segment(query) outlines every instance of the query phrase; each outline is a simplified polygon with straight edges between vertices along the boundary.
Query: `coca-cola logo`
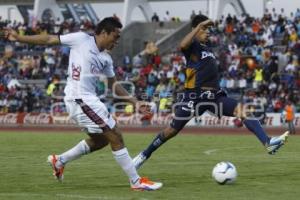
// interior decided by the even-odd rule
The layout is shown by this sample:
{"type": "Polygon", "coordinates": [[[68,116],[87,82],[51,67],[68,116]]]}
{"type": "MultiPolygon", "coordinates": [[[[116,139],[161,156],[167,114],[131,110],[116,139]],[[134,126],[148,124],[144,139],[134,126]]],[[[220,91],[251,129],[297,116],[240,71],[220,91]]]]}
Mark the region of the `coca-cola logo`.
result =
{"type": "Polygon", "coordinates": [[[17,124],[17,120],[18,114],[10,113],[8,114],[0,115],[0,124],[17,124]]]}
{"type": "Polygon", "coordinates": [[[26,114],[24,118],[24,124],[50,124],[51,122],[51,116],[49,114],[43,113],[39,113],[41,114],[26,114]]]}
{"type": "Polygon", "coordinates": [[[52,116],[53,120],[53,124],[76,124],[76,122],[68,116],[52,116]]]}

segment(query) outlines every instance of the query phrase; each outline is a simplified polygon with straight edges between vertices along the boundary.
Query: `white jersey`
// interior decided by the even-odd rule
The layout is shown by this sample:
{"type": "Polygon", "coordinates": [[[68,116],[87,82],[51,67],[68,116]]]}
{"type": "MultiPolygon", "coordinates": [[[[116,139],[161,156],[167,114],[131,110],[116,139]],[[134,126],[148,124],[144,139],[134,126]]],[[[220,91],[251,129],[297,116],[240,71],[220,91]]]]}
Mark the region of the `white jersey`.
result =
{"type": "Polygon", "coordinates": [[[59,36],[61,44],[67,45],[71,48],[70,52],[68,70],[68,76],[66,86],[64,91],[66,96],[65,95],[65,99],[70,99],[93,98],[97,98],[96,88],[99,81],[99,77],[104,75],[107,77],[114,77],[115,75],[113,68],[113,62],[111,57],[105,50],[101,51],[97,48],[95,37],[87,34],[83,32],[78,32],[59,36]]]}

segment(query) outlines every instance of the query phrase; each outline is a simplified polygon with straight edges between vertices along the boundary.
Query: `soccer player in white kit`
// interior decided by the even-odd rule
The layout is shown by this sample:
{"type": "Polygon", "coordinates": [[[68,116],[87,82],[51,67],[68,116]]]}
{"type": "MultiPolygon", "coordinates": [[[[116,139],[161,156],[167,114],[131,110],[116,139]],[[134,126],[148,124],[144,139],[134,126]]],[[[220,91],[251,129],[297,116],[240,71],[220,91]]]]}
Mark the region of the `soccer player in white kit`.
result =
{"type": "MultiPolygon", "coordinates": [[[[51,165],[53,169],[53,174],[57,180],[62,181],[64,168],[67,163],[80,157],[102,148],[110,144],[113,155],[118,163],[129,178],[132,190],[156,190],[162,187],[162,183],[150,181],[149,179],[139,176],[137,172],[130,156],[124,144],[121,133],[117,127],[115,121],[109,113],[105,105],[98,98],[96,92],[96,86],[100,75],[106,75],[109,87],[114,86],[114,92],[119,96],[126,96],[128,101],[134,105],[138,103],[137,99],[129,96],[127,92],[121,85],[116,83],[116,79],[113,68],[113,62],[111,56],[107,51],[111,50],[116,45],[119,38],[122,25],[118,20],[112,17],[108,17],[99,22],[96,27],[94,37],[83,32],[79,32],[62,35],[41,35],[23,36],[11,29],[5,30],[5,35],[8,40],[40,45],[66,45],[70,47],[70,52],[67,83],[65,89],[65,97],[64,99],[69,116],[76,121],[79,126],[83,127],[89,137],[62,154],[57,155],[53,154],[48,156],[48,161],[51,165]]],[[[147,112],[144,108],[141,112],[147,112]]]]}

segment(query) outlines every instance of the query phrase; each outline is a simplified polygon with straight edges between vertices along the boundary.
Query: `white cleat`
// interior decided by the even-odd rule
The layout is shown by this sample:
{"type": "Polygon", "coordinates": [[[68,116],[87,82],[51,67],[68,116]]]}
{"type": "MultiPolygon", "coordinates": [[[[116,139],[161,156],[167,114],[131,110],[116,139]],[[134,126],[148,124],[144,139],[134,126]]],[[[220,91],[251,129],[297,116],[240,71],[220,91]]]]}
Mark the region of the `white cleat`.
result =
{"type": "Polygon", "coordinates": [[[133,158],[133,162],[136,169],[138,170],[143,164],[147,159],[143,154],[142,152],[140,153],[135,157],[133,158]]]}
{"type": "Polygon", "coordinates": [[[276,153],[279,149],[280,147],[284,145],[287,140],[289,135],[289,131],[286,131],[285,133],[281,135],[276,137],[272,137],[270,140],[269,144],[266,146],[268,153],[272,155],[276,153]]]}
{"type": "Polygon", "coordinates": [[[163,184],[159,182],[155,182],[151,181],[146,177],[141,177],[140,179],[135,182],[137,183],[131,183],[131,189],[135,191],[152,191],[160,189],[163,185],[163,184]]]}
{"type": "Polygon", "coordinates": [[[63,173],[64,171],[64,167],[57,168],[56,165],[56,164],[58,160],[58,156],[56,155],[49,155],[47,159],[47,161],[52,167],[53,171],[53,175],[58,181],[62,181],[64,177],[63,173]]]}

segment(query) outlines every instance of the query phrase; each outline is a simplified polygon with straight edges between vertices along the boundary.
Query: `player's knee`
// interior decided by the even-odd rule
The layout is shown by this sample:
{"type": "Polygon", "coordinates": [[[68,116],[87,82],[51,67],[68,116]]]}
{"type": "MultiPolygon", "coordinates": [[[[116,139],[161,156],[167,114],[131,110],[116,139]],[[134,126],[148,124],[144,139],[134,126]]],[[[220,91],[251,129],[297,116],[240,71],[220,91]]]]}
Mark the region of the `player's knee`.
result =
{"type": "Polygon", "coordinates": [[[165,138],[168,139],[173,137],[177,135],[179,131],[171,127],[169,127],[165,129],[163,133],[165,138]]]}
{"type": "Polygon", "coordinates": [[[87,144],[89,145],[91,153],[92,152],[98,150],[108,145],[108,141],[107,140],[103,135],[99,135],[89,134],[90,138],[86,139],[87,144]]]}
{"type": "Polygon", "coordinates": [[[110,130],[105,133],[105,135],[113,150],[118,150],[124,148],[124,143],[123,138],[121,132],[116,128],[114,128],[110,130]]]}
{"type": "Polygon", "coordinates": [[[95,145],[95,149],[93,150],[98,150],[108,145],[109,144],[107,140],[105,139],[106,140],[97,141],[97,143],[95,145]]]}

